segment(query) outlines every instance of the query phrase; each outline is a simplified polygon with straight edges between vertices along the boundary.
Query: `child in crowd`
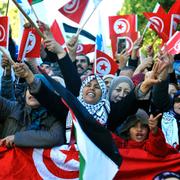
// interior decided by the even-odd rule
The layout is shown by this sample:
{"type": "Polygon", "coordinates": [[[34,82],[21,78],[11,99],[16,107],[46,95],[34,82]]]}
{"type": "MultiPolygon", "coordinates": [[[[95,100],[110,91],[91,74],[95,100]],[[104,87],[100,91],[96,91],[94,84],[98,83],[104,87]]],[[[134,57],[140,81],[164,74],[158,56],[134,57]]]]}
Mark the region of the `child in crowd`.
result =
{"type": "Polygon", "coordinates": [[[142,149],[156,156],[160,156],[161,157],[174,153],[178,153],[178,151],[171,146],[166,143],[164,136],[160,128],[157,127],[159,116],[160,118],[161,114],[159,114],[155,117],[151,116],[153,115],[148,116],[148,115],[144,110],[140,109],[139,109],[135,115],[129,116],[123,124],[119,127],[118,132],[118,133],[120,137],[114,135],[114,139],[116,140],[117,145],[119,148],[134,149],[142,149]]]}

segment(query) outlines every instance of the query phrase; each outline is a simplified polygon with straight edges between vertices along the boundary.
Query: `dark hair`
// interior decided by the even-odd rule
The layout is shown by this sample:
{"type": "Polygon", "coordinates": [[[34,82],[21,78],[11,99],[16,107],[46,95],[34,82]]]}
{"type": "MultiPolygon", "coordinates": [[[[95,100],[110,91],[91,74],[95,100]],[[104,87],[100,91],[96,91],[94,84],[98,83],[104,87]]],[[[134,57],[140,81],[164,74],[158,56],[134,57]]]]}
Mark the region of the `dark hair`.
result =
{"type": "Polygon", "coordinates": [[[129,138],[129,129],[139,122],[140,122],[145,125],[147,125],[148,130],[149,129],[148,122],[149,117],[147,113],[142,109],[138,109],[137,113],[133,115],[127,117],[125,121],[116,129],[118,130],[116,130],[118,135],[122,138],[128,140],[129,138]]]}
{"type": "MultiPolygon", "coordinates": [[[[90,65],[90,61],[89,57],[83,54],[79,54],[76,56],[84,56],[85,57],[88,64],[89,65],[90,65]]],[[[76,59],[75,62],[76,64],[76,59]]]]}

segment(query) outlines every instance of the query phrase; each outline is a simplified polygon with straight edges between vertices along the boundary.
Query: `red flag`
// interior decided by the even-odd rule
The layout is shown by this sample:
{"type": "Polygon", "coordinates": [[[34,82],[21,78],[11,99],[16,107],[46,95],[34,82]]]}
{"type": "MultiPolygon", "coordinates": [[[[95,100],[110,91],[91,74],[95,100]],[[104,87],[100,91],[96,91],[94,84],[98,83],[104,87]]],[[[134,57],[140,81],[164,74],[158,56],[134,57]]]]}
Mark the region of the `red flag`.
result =
{"type": "Polygon", "coordinates": [[[22,148],[18,148],[16,147],[11,149],[7,149],[0,146],[0,169],[1,167],[0,175],[0,179],[34,179],[38,180],[45,179],[67,179],[65,180],[72,179],[76,180],[79,176],[79,158],[77,149],[75,144],[70,146],[66,145],[55,147],[50,149],[22,148]]]}
{"type": "Polygon", "coordinates": [[[173,55],[178,54],[180,53],[180,31],[177,31],[169,40],[166,44],[165,47],[166,51],[168,51],[168,53],[173,55]]]}
{"type": "Polygon", "coordinates": [[[177,1],[173,4],[168,13],[169,16],[171,16],[171,20],[170,33],[170,37],[174,34],[177,28],[177,26],[180,22],[180,2],[179,0],[175,0],[177,1]]]}
{"type": "Polygon", "coordinates": [[[19,52],[18,59],[20,61],[24,58],[26,57],[31,58],[36,58],[40,57],[40,50],[41,42],[41,38],[40,36],[34,28],[25,28],[23,34],[22,38],[19,52]]]}
{"type": "Polygon", "coordinates": [[[103,76],[109,74],[115,74],[118,69],[118,66],[116,62],[109,56],[103,52],[102,52],[98,50],[96,52],[96,62],[94,62],[94,64],[93,71],[94,73],[96,68],[96,73],[101,76],[103,76]]]}
{"type": "Polygon", "coordinates": [[[84,12],[87,6],[88,2],[88,0],[71,0],[70,2],[66,4],[62,7],[59,10],[60,14],[61,13],[68,18],[75,22],[79,24],[83,15],[84,12]]]}
{"type": "Polygon", "coordinates": [[[125,39],[126,41],[126,51],[129,53],[131,53],[133,46],[134,42],[135,42],[139,35],[139,33],[137,32],[130,33],[132,32],[128,33],[125,33],[118,36],[112,36],[111,39],[111,44],[113,55],[114,58],[117,51],[117,41],[118,37],[120,39],[125,39]]]}
{"type": "Polygon", "coordinates": [[[56,20],[55,19],[52,25],[51,24],[50,30],[52,33],[54,38],[59,44],[63,46],[65,43],[65,41],[63,35],[59,26],[56,20]]]}
{"type": "Polygon", "coordinates": [[[160,37],[165,41],[163,42],[167,42],[169,38],[170,29],[171,17],[168,15],[163,11],[158,11],[157,13],[147,12],[145,12],[143,13],[146,18],[150,21],[151,25],[150,27],[154,26],[153,27],[153,30],[155,30],[159,36],[160,37]]]}
{"type": "MultiPolygon", "coordinates": [[[[72,146],[65,145],[60,146],[46,149],[38,148],[20,148],[16,147],[11,149],[0,147],[0,179],[34,179],[38,180],[45,179],[59,179],[74,180],[79,178],[79,160],[78,153],[76,145],[70,145],[72,146]]],[[[123,159],[122,163],[118,172],[114,180],[124,179],[133,180],[139,179],[138,180],[152,179],[158,174],[165,171],[170,171],[178,173],[180,172],[180,153],[172,154],[165,157],[158,157],[154,156],[143,150],[137,149],[122,149],[122,147],[119,151],[123,159]]]]}
{"type": "Polygon", "coordinates": [[[130,33],[137,32],[137,16],[134,14],[131,15],[114,16],[110,16],[109,19],[109,23],[110,37],[114,36],[118,36],[122,34],[132,32],[130,33]]]}
{"type": "Polygon", "coordinates": [[[168,13],[169,14],[180,14],[180,1],[178,0],[176,0],[176,1],[171,7],[168,13]]]}
{"type": "Polygon", "coordinates": [[[169,155],[165,157],[158,157],[154,156],[143,150],[137,149],[119,149],[120,153],[123,158],[122,164],[119,171],[114,179],[115,180],[123,179],[134,180],[153,180],[155,176],[161,173],[166,171],[170,171],[178,173],[180,172],[180,165],[179,167],[180,161],[180,154],[175,154],[169,155]]]}
{"type": "MultiPolygon", "coordinates": [[[[17,148],[17,147],[10,149],[0,147],[0,179],[37,179],[35,180],[44,179],[69,179],[73,180],[78,179],[79,175],[79,165],[78,152],[75,144],[70,146],[66,145],[55,147],[50,149],[32,148],[17,148]]],[[[147,179],[154,179],[155,176],[163,172],[168,171],[179,173],[180,171],[180,154],[175,154],[169,155],[165,157],[158,157],[154,156],[143,150],[139,149],[122,149],[122,147],[119,151],[123,159],[122,163],[118,172],[114,179],[142,180],[147,179]]]]}
{"type": "Polygon", "coordinates": [[[9,20],[8,16],[1,16],[0,19],[0,46],[7,47],[8,47],[9,35],[9,20]]]}
{"type": "Polygon", "coordinates": [[[79,54],[87,54],[91,52],[94,52],[95,50],[95,44],[78,44],[77,50],[76,53],[79,54]]]}

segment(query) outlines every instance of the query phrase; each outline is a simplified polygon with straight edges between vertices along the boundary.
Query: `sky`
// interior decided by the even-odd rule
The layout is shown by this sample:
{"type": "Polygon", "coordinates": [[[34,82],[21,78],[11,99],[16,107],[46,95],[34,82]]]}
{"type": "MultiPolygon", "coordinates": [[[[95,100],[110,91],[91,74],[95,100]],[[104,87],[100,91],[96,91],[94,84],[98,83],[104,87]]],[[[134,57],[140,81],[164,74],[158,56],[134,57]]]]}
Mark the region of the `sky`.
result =
{"type": "MultiPolygon", "coordinates": [[[[111,16],[116,15],[117,11],[119,11],[122,6],[124,0],[102,0],[102,1],[98,7],[85,26],[84,29],[89,32],[96,36],[98,29],[98,21],[97,23],[98,17],[98,11],[100,11],[100,15],[102,23],[102,31],[105,36],[105,43],[108,45],[106,46],[110,45],[109,34],[109,29],[108,16],[111,16]]],[[[58,12],[58,9],[68,2],[70,1],[68,0],[42,0],[44,1],[33,6],[36,13],[39,19],[44,22],[50,25],[54,19],[55,18],[60,22],[62,21],[68,23],[73,26],[78,26],[77,24],[64,17],[63,15],[58,12]]],[[[93,10],[93,0],[88,0],[90,1],[88,7],[85,12],[82,20],[79,26],[80,27],[81,27],[93,10]]],[[[14,5],[12,1],[10,1],[10,5],[14,7],[14,5]]],[[[2,72],[0,67],[0,77],[2,73],[2,72]]],[[[3,1],[7,1],[5,0],[0,0],[0,2],[3,1]]]]}
{"type": "MultiPolygon", "coordinates": [[[[46,23],[50,26],[54,20],[55,18],[60,25],[61,22],[65,22],[70,25],[78,27],[82,27],[82,26],[92,12],[94,7],[93,0],[89,0],[89,2],[85,12],[84,13],[83,17],[79,25],[70,20],[62,15],[58,10],[61,7],[70,1],[71,0],[44,0],[40,3],[36,3],[38,4],[33,5],[33,7],[39,19],[40,20],[46,23]]],[[[112,16],[116,14],[121,8],[124,1],[124,0],[102,0],[100,4],[89,20],[84,27],[84,31],[85,30],[91,33],[92,33],[95,37],[97,33],[99,28],[98,27],[99,22],[98,21],[98,15],[100,14],[101,21],[102,25],[102,30],[104,37],[105,44],[108,46],[110,45],[109,32],[109,27],[108,16],[112,16]]],[[[14,5],[14,3],[10,1],[10,5],[14,5]]]]}
{"type": "MultiPolygon", "coordinates": [[[[109,33],[109,29],[108,16],[112,16],[116,14],[120,9],[122,6],[124,0],[112,0],[114,1],[106,0],[102,0],[102,1],[87,23],[84,28],[86,30],[96,36],[98,29],[98,13],[100,14],[102,25],[102,29],[103,33],[105,36],[105,43],[110,46],[109,33]]],[[[42,7],[41,3],[34,5],[34,8],[41,20],[47,23],[51,24],[53,19],[56,18],[59,22],[62,20],[68,23],[73,26],[77,26],[77,24],[71,21],[58,12],[58,9],[68,2],[70,1],[68,0],[44,0],[44,10],[42,7]],[[48,12],[45,15],[44,12],[48,12]]],[[[94,6],[93,4],[93,0],[90,0],[90,1],[79,26],[81,27],[89,16],[93,10],[94,6]]]]}

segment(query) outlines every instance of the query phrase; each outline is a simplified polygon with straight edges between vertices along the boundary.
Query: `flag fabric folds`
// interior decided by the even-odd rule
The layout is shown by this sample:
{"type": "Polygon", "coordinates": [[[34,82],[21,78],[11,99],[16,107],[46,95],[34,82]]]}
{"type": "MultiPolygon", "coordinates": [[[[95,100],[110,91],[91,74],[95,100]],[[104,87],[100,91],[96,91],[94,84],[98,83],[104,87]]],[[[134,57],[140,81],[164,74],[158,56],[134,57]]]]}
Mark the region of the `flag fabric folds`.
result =
{"type": "MultiPolygon", "coordinates": [[[[77,27],[74,27],[65,23],[62,23],[64,28],[64,31],[67,33],[73,33],[73,34],[77,33],[78,29],[77,27]]],[[[83,29],[80,33],[80,35],[81,35],[95,42],[96,41],[96,37],[90,33],[84,30],[83,29]]]]}
{"type": "Polygon", "coordinates": [[[94,64],[93,68],[93,72],[97,73],[99,76],[103,76],[109,74],[115,74],[118,69],[118,65],[110,56],[103,52],[98,50],[96,50],[96,64],[94,64]]]}
{"type": "Polygon", "coordinates": [[[179,173],[180,171],[180,165],[179,167],[180,161],[180,154],[175,154],[169,155],[165,157],[158,157],[154,156],[143,150],[137,149],[121,149],[119,150],[123,158],[123,162],[114,180],[126,180],[124,179],[133,180],[137,180],[135,179],[142,180],[154,180],[154,177],[159,174],[163,172],[168,171],[174,172],[180,175],[179,173]]]}
{"type": "Polygon", "coordinates": [[[76,52],[76,54],[87,54],[93,52],[94,52],[95,48],[95,44],[78,44],[76,52]]]}
{"type": "Polygon", "coordinates": [[[160,38],[161,37],[165,43],[166,42],[167,42],[176,31],[177,27],[177,25],[180,21],[180,1],[176,1],[172,6],[167,14],[165,11],[159,3],[157,3],[155,8],[153,12],[145,12],[143,13],[145,17],[149,20],[149,27],[155,31],[156,31],[160,38]]]}
{"type": "Polygon", "coordinates": [[[167,42],[169,38],[170,28],[171,19],[170,16],[169,16],[163,11],[156,13],[149,12],[145,12],[143,13],[146,18],[148,19],[153,27],[153,28],[157,33],[159,36],[160,37],[162,38],[164,42],[167,42]]]}
{"type": "Polygon", "coordinates": [[[71,180],[77,180],[79,176],[79,159],[78,155],[77,146],[75,145],[70,146],[66,145],[55,147],[47,149],[39,148],[38,149],[34,148],[20,148],[16,147],[11,149],[7,149],[3,147],[0,147],[0,169],[1,167],[0,175],[0,179],[24,179],[28,180],[33,179],[40,180],[44,179],[49,180],[53,179],[57,180],[59,179],[66,180],[70,179],[71,180]]]}
{"type": "Polygon", "coordinates": [[[178,54],[180,53],[180,31],[177,31],[168,41],[165,45],[165,48],[168,53],[173,55],[178,54]]]}
{"type": "Polygon", "coordinates": [[[25,57],[32,58],[36,58],[40,57],[40,50],[41,42],[41,38],[40,36],[34,28],[25,28],[23,34],[20,46],[20,48],[18,56],[18,60],[20,61],[24,59],[25,57]]]}
{"type": "MultiPolygon", "coordinates": [[[[16,147],[11,149],[8,149],[4,147],[0,147],[0,179],[23,179],[30,180],[34,179],[36,180],[40,180],[44,179],[49,180],[53,179],[58,180],[79,180],[79,157],[78,152],[77,145],[70,145],[72,146],[64,145],[55,147],[43,149],[44,148],[20,148],[16,147]]],[[[170,171],[179,174],[180,170],[180,154],[173,154],[162,158],[156,157],[142,150],[134,149],[119,149],[120,153],[123,159],[122,163],[117,174],[114,179],[117,180],[125,179],[132,180],[139,179],[137,180],[153,179],[156,175],[166,171],[170,171]]],[[[102,165],[100,161],[99,165],[105,166],[105,164],[102,165]]],[[[96,160],[94,157],[94,163],[96,160]]],[[[92,164],[92,168],[94,167],[92,164]]]]}
{"type": "Polygon", "coordinates": [[[131,15],[112,16],[109,17],[109,27],[110,35],[112,50],[113,57],[115,58],[115,55],[118,50],[118,39],[125,39],[126,43],[126,48],[129,54],[130,53],[131,53],[133,46],[134,41],[138,38],[137,23],[137,15],[133,14],[129,14],[131,15]]]}
{"type": "Polygon", "coordinates": [[[88,0],[72,0],[59,9],[59,12],[63,14],[66,17],[79,24],[82,18],[84,12],[87,6],[88,2],[88,0]]]}
{"type": "Polygon", "coordinates": [[[59,26],[56,20],[54,20],[50,28],[50,30],[52,33],[55,40],[62,46],[66,43],[65,42],[63,35],[59,26]]]}
{"type": "MultiPolygon", "coordinates": [[[[112,178],[118,170],[122,160],[117,148],[112,138],[111,132],[98,123],[82,104],[79,102],[77,98],[60,84],[50,77],[46,75],[45,76],[49,82],[52,86],[54,90],[63,100],[77,119],[75,122],[77,140],[78,148],[80,152],[80,153],[83,157],[85,165],[83,172],[86,173],[84,172],[92,173],[91,176],[93,179],[98,179],[98,177],[104,177],[103,173],[107,175],[106,179],[112,178]],[[85,151],[93,147],[95,147],[94,151],[87,153],[84,154],[85,151]],[[100,168],[99,165],[100,161],[94,161],[94,159],[99,159],[99,158],[103,161],[101,161],[102,166],[100,168]],[[108,171],[107,172],[107,167],[111,167],[110,166],[110,163],[112,168],[113,169],[108,169],[108,171]],[[95,170],[101,169],[101,173],[95,170]],[[89,164],[93,165],[93,170],[92,167],[88,166],[89,164]],[[81,143],[81,137],[83,143],[81,143]],[[100,157],[96,157],[96,155],[100,156],[100,157]],[[84,169],[88,168],[88,170],[84,169]],[[96,177],[97,174],[97,178],[96,177]]],[[[80,163],[80,168],[81,166],[81,161],[80,163]]],[[[84,178],[84,173],[83,176],[84,178]]]]}
{"type": "Polygon", "coordinates": [[[109,17],[109,23],[110,37],[114,36],[118,36],[124,33],[137,32],[137,16],[135,14],[131,14],[131,15],[112,16],[109,17]]]}
{"type": "Polygon", "coordinates": [[[0,19],[0,46],[6,47],[7,49],[9,42],[9,20],[8,16],[1,16],[0,19]]]}
{"type": "Polygon", "coordinates": [[[176,1],[171,7],[168,13],[169,16],[171,16],[171,20],[170,33],[170,37],[174,34],[177,28],[177,26],[180,22],[180,1],[178,0],[176,0],[176,1]]]}

